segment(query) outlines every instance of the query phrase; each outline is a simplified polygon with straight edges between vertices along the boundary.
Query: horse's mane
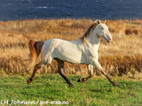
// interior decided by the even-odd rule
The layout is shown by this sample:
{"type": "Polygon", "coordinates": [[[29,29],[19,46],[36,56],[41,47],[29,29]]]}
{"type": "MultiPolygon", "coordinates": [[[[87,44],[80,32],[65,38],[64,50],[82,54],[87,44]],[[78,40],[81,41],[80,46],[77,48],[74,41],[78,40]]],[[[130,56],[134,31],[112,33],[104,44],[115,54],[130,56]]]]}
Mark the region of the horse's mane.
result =
{"type": "Polygon", "coordinates": [[[95,23],[92,24],[84,34],[80,39],[81,39],[84,44],[86,41],[87,36],[89,36],[90,32],[95,29],[95,28],[99,23],[100,25],[100,20],[96,20],[95,23]]]}

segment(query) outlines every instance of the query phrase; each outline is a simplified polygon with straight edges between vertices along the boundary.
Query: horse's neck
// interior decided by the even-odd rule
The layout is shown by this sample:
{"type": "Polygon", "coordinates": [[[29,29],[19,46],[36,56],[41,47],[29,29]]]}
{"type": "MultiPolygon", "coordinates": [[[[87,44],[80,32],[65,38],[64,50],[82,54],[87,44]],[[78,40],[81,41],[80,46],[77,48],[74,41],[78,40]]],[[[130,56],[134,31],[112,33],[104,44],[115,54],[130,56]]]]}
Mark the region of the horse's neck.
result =
{"type": "Polygon", "coordinates": [[[87,42],[86,43],[91,46],[94,47],[99,47],[100,42],[100,38],[95,34],[93,35],[91,32],[89,36],[87,36],[87,42]]]}
{"type": "Polygon", "coordinates": [[[100,42],[100,38],[95,35],[96,36],[92,35],[91,36],[91,32],[89,36],[87,36],[86,42],[85,46],[86,44],[85,48],[86,47],[87,52],[89,52],[89,55],[97,59],[98,59],[98,51],[100,42]]]}

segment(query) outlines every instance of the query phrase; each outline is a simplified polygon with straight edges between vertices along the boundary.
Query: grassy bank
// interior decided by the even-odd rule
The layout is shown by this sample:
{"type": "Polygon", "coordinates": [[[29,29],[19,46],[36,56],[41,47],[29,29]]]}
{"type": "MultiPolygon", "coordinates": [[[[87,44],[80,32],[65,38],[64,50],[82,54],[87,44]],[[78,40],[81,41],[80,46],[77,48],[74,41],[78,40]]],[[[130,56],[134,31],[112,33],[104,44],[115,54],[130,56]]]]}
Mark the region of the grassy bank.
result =
{"type": "MultiPolygon", "coordinates": [[[[77,19],[79,20],[71,19],[58,19],[60,20],[50,19],[52,20],[46,19],[48,20],[32,20],[14,21],[0,22],[0,72],[2,76],[6,75],[7,74],[13,74],[20,73],[25,74],[31,72],[26,72],[26,68],[28,63],[28,56],[29,52],[28,47],[28,42],[30,39],[35,40],[47,40],[53,38],[58,38],[68,40],[76,40],[83,35],[88,28],[89,26],[93,24],[93,20],[85,19],[77,19]]],[[[101,44],[99,50],[99,55],[100,59],[99,60],[102,65],[106,70],[106,71],[112,75],[117,75],[121,76],[125,74],[128,74],[134,77],[137,77],[138,72],[142,72],[142,52],[141,48],[142,44],[141,39],[142,41],[142,30],[141,32],[142,26],[142,20],[108,20],[107,25],[109,28],[113,38],[112,42],[108,44],[105,40],[101,39],[101,44]]],[[[87,69],[85,65],[74,65],[66,63],[65,64],[65,73],[70,74],[82,75],[86,75],[87,73],[87,69]]],[[[44,73],[52,73],[57,71],[57,63],[53,61],[52,67],[44,67],[39,73],[43,74],[44,73]]]]}
{"type": "Polygon", "coordinates": [[[64,101],[68,101],[70,105],[75,105],[73,106],[80,105],[89,105],[110,106],[119,105],[130,106],[128,105],[138,106],[142,105],[142,92],[141,94],[142,88],[142,81],[138,81],[128,80],[117,78],[113,78],[119,85],[116,87],[112,86],[106,79],[98,78],[93,78],[89,80],[85,83],[77,83],[77,79],[81,77],[79,76],[68,76],[74,86],[74,88],[68,88],[68,86],[62,78],[58,75],[49,75],[47,76],[40,76],[36,77],[34,81],[29,85],[26,84],[27,77],[18,76],[18,77],[14,76],[13,78],[12,76],[6,77],[0,77],[0,100],[8,100],[9,104],[11,104],[13,99],[13,101],[34,101],[36,102],[45,104],[46,103],[42,101],[47,101],[49,102],[54,101],[58,101],[62,102],[64,101]]]}

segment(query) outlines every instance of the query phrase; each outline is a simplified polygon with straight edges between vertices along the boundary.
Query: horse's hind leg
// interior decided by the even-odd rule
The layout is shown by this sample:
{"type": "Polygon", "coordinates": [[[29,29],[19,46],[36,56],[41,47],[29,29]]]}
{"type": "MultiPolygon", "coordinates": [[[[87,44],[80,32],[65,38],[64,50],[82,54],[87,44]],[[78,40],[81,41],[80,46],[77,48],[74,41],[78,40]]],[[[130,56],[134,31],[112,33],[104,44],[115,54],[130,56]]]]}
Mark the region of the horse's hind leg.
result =
{"type": "Polygon", "coordinates": [[[87,64],[88,73],[89,71],[89,76],[87,77],[78,79],[78,83],[79,82],[85,81],[84,82],[88,80],[88,79],[93,77],[93,65],[89,64],[88,66],[87,64]]]}
{"type": "Polygon", "coordinates": [[[40,63],[35,65],[33,72],[31,76],[27,81],[27,84],[30,84],[33,80],[38,69],[40,69],[42,65],[41,62],[40,63]]]}
{"type": "Polygon", "coordinates": [[[56,59],[58,63],[58,71],[60,75],[64,78],[67,83],[68,85],[69,83],[69,87],[73,87],[73,86],[67,77],[62,73],[62,69],[64,68],[64,61],[57,59],[56,59]]]}

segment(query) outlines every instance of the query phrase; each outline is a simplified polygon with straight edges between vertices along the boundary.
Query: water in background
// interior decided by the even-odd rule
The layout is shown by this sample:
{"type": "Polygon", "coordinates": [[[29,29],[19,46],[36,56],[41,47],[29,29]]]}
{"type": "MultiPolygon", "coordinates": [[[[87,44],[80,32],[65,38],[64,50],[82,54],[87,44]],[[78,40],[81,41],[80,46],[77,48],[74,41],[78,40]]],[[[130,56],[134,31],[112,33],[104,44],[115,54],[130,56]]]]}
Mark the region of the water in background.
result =
{"type": "Polygon", "coordinates": [[[43,18],[41,19],[52,18],[81,18],[100,19],[141,19],[142,17],[142,0],[0,0],[0,21],[14,20],[33,19],[38,19],[43,18]]]}

